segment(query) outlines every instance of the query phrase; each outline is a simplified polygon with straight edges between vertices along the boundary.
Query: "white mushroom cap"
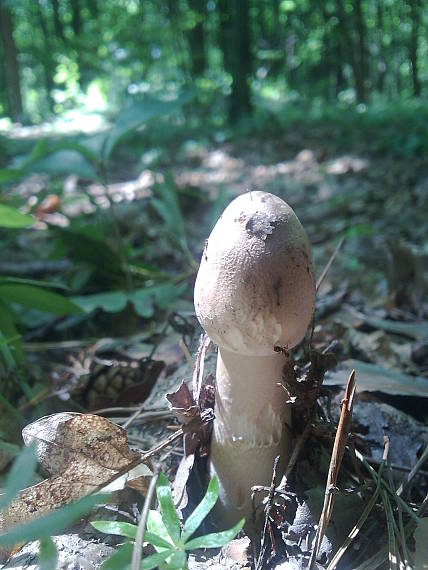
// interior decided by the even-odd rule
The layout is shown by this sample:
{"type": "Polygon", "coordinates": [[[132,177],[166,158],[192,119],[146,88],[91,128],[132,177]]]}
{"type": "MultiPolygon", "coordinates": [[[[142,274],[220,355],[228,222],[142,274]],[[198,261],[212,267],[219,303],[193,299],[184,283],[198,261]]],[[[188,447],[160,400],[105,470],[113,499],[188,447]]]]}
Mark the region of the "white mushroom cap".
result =
{"type": "Polygon", "coordinates": [[[315,303],[315,282],[310,247],[305,231],[291,207],[278,197],[266,192],[256,191],[240,195],[227,207],[216,224],[206,244],[195,286],[195,306],[197,317],[211,339],[220,347],[233,352],[254,356],[272,355],[276,346],[291,348],[301,341],[311,321],[315,303]]]}

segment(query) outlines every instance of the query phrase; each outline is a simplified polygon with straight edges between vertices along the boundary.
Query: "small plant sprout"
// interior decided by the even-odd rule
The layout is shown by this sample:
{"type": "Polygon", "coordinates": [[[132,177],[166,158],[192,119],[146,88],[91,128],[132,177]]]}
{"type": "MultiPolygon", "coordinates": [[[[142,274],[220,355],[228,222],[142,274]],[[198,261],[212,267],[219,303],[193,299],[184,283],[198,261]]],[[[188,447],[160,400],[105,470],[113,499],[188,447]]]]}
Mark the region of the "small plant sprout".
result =
{"type": "MultiPolygon", "coordinates": [[[[180,522],[172,500],[170,484],[165,475],[160,474],[156,486],[156,490],[160,511],[151,510],[147,523],[147,529],[144,535],[144,541],[153,545],[157,552],[144,558],[141,562],[140,570],[148,570],[158,567],[162,570],[176,570],[187,569],[187,551],[205,548],[219,548],[232,541],[242,528],[244,524],[244,518],[230,529],[193,538],[192,537],[214,506],[218,498],[219,488],[217,478],[213,477],[210,482],[205,495],[200,503],[182,526],[180,522]]],[[[95,521],[91,523],[98,531],[122,536],[135,540],[137,530],[137,526],[129,523],[109,521],[95,521]]],[[[129,567],[131,561],[133,546],[131,542],[125,542],[114,555],[103,564],[103,570],[122,570],[129,567]]]]}
{"type": "Polygon", "coordinates": [[[269,193],[257,191],[241,195],[228,206],[219,219],[206,243],[196,281],[194,298],[197,317],[212,341],[218,345],[215,415],[211,448],[210,474],[216,474],[219,481],[219,510],[224,521],[231,525],[243,516],[248,518],[251,511],[250,495],[252,486],[270,484],[274,459],[280,453],[283,464],[288,456],[284,425],[291,422],[290,413],[285,404],[285,396],[278,384],[281,380],[285,357],[281,348],[290,349],[302,340],[311,321],[315,302],[315,283],[310,246],[305,232],[293,210],[281,199],[269,193]]]}

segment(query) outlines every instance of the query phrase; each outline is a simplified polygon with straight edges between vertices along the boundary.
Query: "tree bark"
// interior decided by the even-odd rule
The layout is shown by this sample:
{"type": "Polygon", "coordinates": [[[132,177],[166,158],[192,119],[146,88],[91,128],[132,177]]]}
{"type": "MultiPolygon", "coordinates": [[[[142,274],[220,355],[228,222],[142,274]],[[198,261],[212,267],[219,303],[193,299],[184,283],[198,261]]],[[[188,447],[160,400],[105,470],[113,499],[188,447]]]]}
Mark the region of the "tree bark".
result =
{"type": "Polygon", "coordinates": [[[87,0],[87,6],[91,15],[91,16],[94,20],[98,19],[99,11],[97,0],[87,0]]]}
{"type": "Polygon", "coordinates": [[[203,74],[206,68],[206,54],[205,37],[204,22],[206,15],[206,2],[203,0],[188,0],[189,7],[194,14],[196,21],[195,25],[187,32],[187,37],[190,49],[191,63],[191,72],[193,77],[197,77],[203,74]]]}
{"type": "Polygon", "coordinates": [[[13,19],[10,9],[5,5],[0,2],[0,33],[3,50],[4,64],[4,69],[6,88],[6,95],[8,110],[8,114],[12,120],[16,121],[21,118],[23,111],[21,89],[20,79],[19,74],[18,57],[16,46],[13,35],[13,19]]]}
{"type": "Polygon", "coordinates": [[[65,42],[65,38],[64,33],[62,22],[60,17],[59,8],[59,0],[52,0],[53,17],[55,32],[57,37],[64,42],[65,42]]]}
{"type": "Polygon", "coordinates": [[[231,12],[231,22],[229,40],[227,44],[228,57],[230,60],[230,70],[232,77],[232,91],[230,101],[229,114],[229,118],[232,123],[247,115],[250,115],[252,109],[248,79],[251,72],[252,60],[251,62],[250,40],[249,17],[249,0],[230,0],[229,4],[231,12]]]}
{"type": "Polygon", "coordinates": [[[231,68],[230,59],[230,54],[228,44],[230,33],[230,14],[228,9],[228,5],[230,1],[226,0],[217,0],[218,14],[218,43],[220,48],[223,55],[223,63],[224,69],[229,73],[231,68]]]}
{"type": "Polygon", "coordinates": [[[336,0],[335,9],[338,20],[339,46],[336,61],[336,92],[338,93],[346,87],[343,69],[344,64],[349,64],[353,71],[355,79],[355,73],[356,61],[354,52],[352,48],[352,44],[351,35],[349,29],[349,25],[348,18],[345,12],[343,2],[342,0],[336,0]]]}
{"type": "Polygon", "coordinates": [[[356,29],[356,50],[357,56],[355,60],[354,72],[356,92],[358,102],[366,102],[366,91],[365,87],[366,75],[365,44],[365,31],[362,10],[362,5],[361,0],[354,0],[354,6],[356,29]]]}
{"type": "Polygon", "coordinates": [[[37,0],[37,14],[44,41],[44,49],[42,65],[43,65],[45,86],[47,94],[47,98],[50,112],[53,112],[54,102],[51,94],[54,87],[53,74],[54,76],[54,69],[53,52],[51,44],[49,31],[41,6],[40,0],[37,0]]]}
{"type": "Polygon", "coordinates": [[[81,7],[80,4],[80,0],[71,0],[72,16],[72,23],[71,21],[73,32],[76,37],[80,35],[82,28],[81,12],[80,11],[81,7]]]}
{"type": "Polygon", "coordinates": [[[377,21],[378,47],[378,51],[377,78],[377,88],[379,93],[383,93],[384,89],[384,83],[386,71],[385,51],[382,40],[383,30],[383,10],[381,2],[383,0],[377,0],[377,21]]]}
{"type": "Polygon", "coordinates": [[[421,85],[419,77],[417,54],[418,46],[418,36],[420,20],[419,0],[410,0],[411,18],[411,33],[409,51],[409,55],[411,64],[412,78],[414,96],[418,97],[421,93],[421,85]]]}

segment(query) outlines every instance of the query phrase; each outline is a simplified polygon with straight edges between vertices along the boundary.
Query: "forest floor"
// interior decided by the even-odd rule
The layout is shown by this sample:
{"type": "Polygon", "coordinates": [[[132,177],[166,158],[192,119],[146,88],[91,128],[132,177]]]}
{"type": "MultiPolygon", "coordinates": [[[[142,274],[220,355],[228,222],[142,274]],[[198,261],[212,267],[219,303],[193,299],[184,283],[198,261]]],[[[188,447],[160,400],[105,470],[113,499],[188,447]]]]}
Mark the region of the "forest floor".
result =
{"type": "MultiPolygon", "coordinates": [[[[246,133],[223,142],[193,138],[150,150],[139,142],[123,147],[114,159],[107,186],[86,182],[76,174],[59,177],[36,173],[11,188],[12,194],[34,209],[53,191],[60,199],[53,209],[39,209],[39,237],[11,237],[3,247],[4,261],[10,264],[18,260],[23,266],[38,257],[53,257],[45,224],[66,226],[69,220],[105,226],[110,199],[114,205],[115,219],[127,248],[156,270],[187,275],[180,282],[186,285],[165,310],[156,310],[149,320],[133,313],[128,307],[118,313],[97,311],[85,320],[65,323],[61,319],[38,321],[36,316],[24,340],[34,378],[27,380],[32,397],[10,392],[10,400],[29,420],[71,407],[80,410],[122,406],[141,401],[148,391],[134,391],[128,400],[112,392],[106,401],[92,390],[86,386],[77,397],[71,387],[79,381],[76,362],[89,352],[87,348],[107,344],[110,351],[129,359],[150,358],[163,364],[153,375],[154,388],[141,411],[149,413],[144,434],[135,424],[130,432],[130,441],[149,449],[167,434],[172,420],[164,395],[192,374],[178,341],[182,336],[193,353],[200,331],[192,314],[192,289],[194,273],[177,247],[162,237],[163,221],[151,214],[147,207],[156,189],[166,183],[175,187],[191,255],[198,260],[204,241],[225,205],[235,196],[247,190],[263,190],[278,195],[292,206],[308,233],[318,278],[341,238],[345,238],[343,244],[318,292],[313,345],[319,352],[331,346],[340,364],[326,376],[325,385],[332,386],[333,417],[338,418],[343,387],[352,368],[356,370],[357,400],[354,407],[353,431],[357,445],[377,468],[382,458],[385,434],[390,437],[390,457],[396,485],[410,472],[428,443],[428,246],[428,158],[393,152],[375,146],[381,132],[350,132],[327,122],[292,126],[280,131],[246,133]],[[153,410],[165,413],[163,420],[153,421],[153,410]],[[126,334],[126,341],[112,340],[126,334]]],[[[353,501],[340,507],[341,514],[332,524],[335,535],[324,556],[331,556],[356,521],[354,510],[362,507],[353,501]]],[[[406,490],[405,499],[412,505],[421,503],[427,491],[427,474],[421,471],[406,490]]],[[[322,502],[329,456],[320,454],[319,471],[325,479],[306,481],[309,491],[322,502]]],[[[160,457],[164,469],[172,480],[181,455],[180,446],[160,457]]],[[[386,515],[375,513],[381,523],[374,542],[386,544],[386,515]]],[[[360,562],[371,553],[363,532],[358,554],[360,562]]],[[[3,430],[10,442],[18,443],[11,424],[3,430]]],[[[301,365],[308,357],[305,346],[296,353],[301,365]]],[[[309,556],[311,546],[300,543],[300,556],[309,556]]],[[[286,561],[285,552],[279,548],[274,564],[286,561]]],[[[5,568],[17,567],[16,554],[5,568]]],[[[129,413],[121,411],[121,424],[126,423],[129,413]]],[[[61,249],[57,247],[54,258],[61,259],[61,249]]],[[[348,482],[353,469],[347,464],[348,482]]],[[[202,568],[212,564],[204,560],[202,568]]]]}

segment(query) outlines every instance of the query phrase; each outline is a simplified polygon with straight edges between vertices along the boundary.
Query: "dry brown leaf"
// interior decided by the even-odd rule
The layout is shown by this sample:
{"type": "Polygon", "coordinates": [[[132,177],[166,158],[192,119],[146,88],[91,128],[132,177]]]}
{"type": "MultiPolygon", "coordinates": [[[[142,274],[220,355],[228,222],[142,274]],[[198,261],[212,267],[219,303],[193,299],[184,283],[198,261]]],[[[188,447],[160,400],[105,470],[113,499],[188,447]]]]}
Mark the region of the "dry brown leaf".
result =
{"type": "Polygon", "coordinates": [[[23,429],[23,436],[26,446],[35,441],[38,460],[52,477],[21,491],[16,499],[10,503],[0,516],[0,530],[29,520],[102,489],[111,491],[122,487],[130,481],[140,477],[151,475],[150,469],[145,465],[135,465],[139,457],[139,453],[128,448],[126,430],[99,416],[71,413],[61,413],[44,417],[23,429]]]}

